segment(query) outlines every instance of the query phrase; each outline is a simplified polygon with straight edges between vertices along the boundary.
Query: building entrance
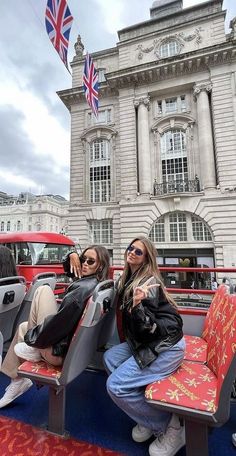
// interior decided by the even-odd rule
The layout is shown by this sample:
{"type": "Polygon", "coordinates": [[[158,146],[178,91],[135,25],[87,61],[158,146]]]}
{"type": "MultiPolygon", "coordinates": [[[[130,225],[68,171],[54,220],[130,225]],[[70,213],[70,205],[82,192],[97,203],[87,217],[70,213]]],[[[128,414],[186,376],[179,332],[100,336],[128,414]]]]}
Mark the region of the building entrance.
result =
{"type": "Polygon", "coordinates": [[[176,269],[183,267],[191,268],[192,267],[198,267],[207,268],[214,267],[215,264],[214,259],[214,249],[158,249],[158,257],[157,259],[159,266],[163,266],[170,267],[170,271],[162,273],[166,287],[181,288],[204,289],[210,289],[211,287],[212,278],[214,274],[209,272],[179,272],[176,269]],[[173,270],[171,270],[171,266],[173,266],[173,270]]]}

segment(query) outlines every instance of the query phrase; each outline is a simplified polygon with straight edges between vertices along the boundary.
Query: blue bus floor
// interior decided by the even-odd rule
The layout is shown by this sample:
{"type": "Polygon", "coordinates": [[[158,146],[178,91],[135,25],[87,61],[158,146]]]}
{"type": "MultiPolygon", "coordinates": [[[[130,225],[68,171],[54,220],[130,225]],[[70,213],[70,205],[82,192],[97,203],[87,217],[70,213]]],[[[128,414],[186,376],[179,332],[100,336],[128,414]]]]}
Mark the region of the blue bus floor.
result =
{"type": "MultiPolygon", "coordinates": [[[[120,452],[128,456],[143,456],[148,455],[148,446],[150,442],[139,444],[132,441],[131,432],[134,422],[113,404],[106,392],[106,374],[102,372],[85,371],[73,382],[67,387],[66,422],[66,429],[73,438],[120,452]]],[[[37,389],[35,385],[29,390],[7,407],[0,410],[1,415],[18,420],[37,427],[47,423],[48,411],[48,391],[46,387],[37,389]]],[[[209,436],[209,456],[236,456],[236,451],[231,442],[231,434],[236,431],[236,402],[232,402],[231,409],[231,418],[225,426],[213,429],[209,436]]],[[[4,395],[4,391],[9,382],[7,377],[3,374],[0,374],[0,396],[4,395]]],[[[178,451],[178,456],[185,456],[185,449],[178,451]]]]}

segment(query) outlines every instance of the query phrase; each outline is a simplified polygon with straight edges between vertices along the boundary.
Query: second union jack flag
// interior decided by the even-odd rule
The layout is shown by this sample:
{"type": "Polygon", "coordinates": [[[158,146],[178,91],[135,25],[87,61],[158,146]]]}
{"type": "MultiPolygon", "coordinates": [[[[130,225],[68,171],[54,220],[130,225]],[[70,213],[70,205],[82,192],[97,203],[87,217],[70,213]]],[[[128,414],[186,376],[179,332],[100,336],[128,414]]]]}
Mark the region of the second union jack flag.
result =
{"type": "Polygon", "coordinates": [[[87,53],[85,60],[84,70],[83,77],[83,85],[86,99],[93,112],[96,117],[98,113],[98,74],[93,62],[91,56],[87,53]]]}
{"type": "Polygon", "coordinates": [[[72,24],[73,20],[70,10],[67,4],[66,0],[48,0],[45,15],[45,19],[46,29],[49,37],[52,43],[59,55],[61,59],[67,68],[68,70],[67,56],[69,41],[69,37],[72,24]]]}

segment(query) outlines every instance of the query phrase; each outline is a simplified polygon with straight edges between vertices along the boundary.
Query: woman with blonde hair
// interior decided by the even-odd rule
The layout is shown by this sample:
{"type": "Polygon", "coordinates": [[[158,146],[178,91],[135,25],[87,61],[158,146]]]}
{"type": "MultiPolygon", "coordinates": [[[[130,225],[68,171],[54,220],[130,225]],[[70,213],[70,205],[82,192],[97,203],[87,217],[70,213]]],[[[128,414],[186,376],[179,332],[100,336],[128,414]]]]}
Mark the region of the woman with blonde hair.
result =
{"type": "Polygon", "coordinates": [[[144,391],[146,386],[154,381],[160,380],[172,374],[179,366],[183,360],[185,347],[182,329],[182,321],[174,301],[167,292],[163,283],[156,260],[157,253],[155,247],[150,240],[144,237],[137,237],[130,243],[125,252],[124,261],[124,271],[117,284],[118,304],[122,318],[122,328],[125,338],[125,342],[111,348],[104,354],[104,363],[109,376],[107,382],[107,390],[114,403],[119,407],[137,423],[132,432],[133,439],[137,442],[143,442],[149,439],[153,434],[156,438],[149,447],[149,456],[174,456],[185,443],[183,430],[177,417],[166,412],[158,411],[145,401],[144,391]]]}

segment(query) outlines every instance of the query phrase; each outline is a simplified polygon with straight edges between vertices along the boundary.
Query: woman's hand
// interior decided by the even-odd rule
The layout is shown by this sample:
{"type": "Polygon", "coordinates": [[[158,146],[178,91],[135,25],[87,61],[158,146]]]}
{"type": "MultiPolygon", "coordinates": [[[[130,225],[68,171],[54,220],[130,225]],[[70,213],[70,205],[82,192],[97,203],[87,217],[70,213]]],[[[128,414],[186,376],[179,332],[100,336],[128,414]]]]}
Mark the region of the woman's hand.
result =
{"type": "Polygon", "coordinates": [[[152,277],[146,281],[142,286],[139,286],[134,289],[133,296],[133,307],[135,307],[140,304],[141,300],[142,300],[148,297],[149,288],[150,289],[155,287],[159,287],[159,284],[155,283],[156,284],[150,284],[149,286],[150,281],[154,278],[152,277]]]}
{"type": "Polygon", "coordinates": [[[76,277],[81,278],[81,265],[80,261],[79,256],[76,252],[72,252],[69,256],[70,262],[70,272],[74,274],[75,276],[76,277]]]}

